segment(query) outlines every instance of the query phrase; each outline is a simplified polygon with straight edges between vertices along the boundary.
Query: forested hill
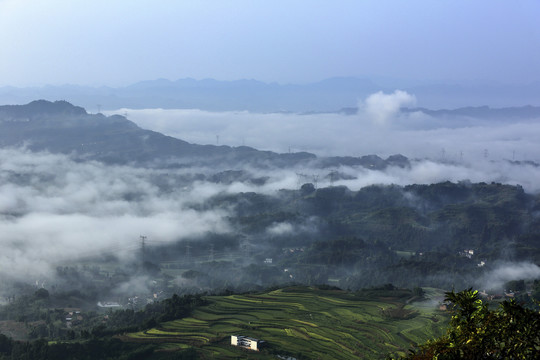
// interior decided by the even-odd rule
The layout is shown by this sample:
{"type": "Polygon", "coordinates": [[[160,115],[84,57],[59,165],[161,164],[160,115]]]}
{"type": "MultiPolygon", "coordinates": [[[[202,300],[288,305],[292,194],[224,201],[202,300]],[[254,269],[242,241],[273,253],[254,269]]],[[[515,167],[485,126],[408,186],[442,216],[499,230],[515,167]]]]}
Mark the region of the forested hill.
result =
{"type": "Polygon", "coordinates": [[[193,284],[207,288],[223,286],[240,289],[257,288],[258,284],[267,285],[292,281],[309,284],[329,283],[344,288],[355,289],[387,283],[403,286],[431,286],[443,288],[465,288],[471,286],[497,286],[482,280],[504,264],[525,262],[540,263],[540,220],[537,215],[540,208],[540,197],[523,192],[521,186],[464,182],[458,183],[444,182],[430,185],[390,186],[368,186],[354,192],[342,186],[316,189],[312,184],[305,184],[298,190],[281,190],[277,196],[252,193],[224,194],[217,195],[204,204],[205,210],[234,209],[229,219],[237,236],[211,236],[202,240],[189,240],[173,248],[161,249],[156,254],[156,259],[165,252],[172,258],[184,255],[186,245],[192,245],[191,257],[202,261],[190,272],[185,274],[193,284]],[[221,254],[223,261],[207,263],[209,248],[221,254]],[[225,261],[227,253],[242,254],[242,263],[225,261]],[[266,258],[274,259],[272,265],[263,264],[266,258]]]}
{"type": "Polygon", "coordinates": [[[89,114],[82,108],[74,106],[64,101],[51,102],[40,100],[24,105],[9,105],[0,107],[0,145],[5,146],[25,146],[29,149],[37,151],[45,150],[55,153],[77,154],[83,157],[112,163],[147,162],[160,160],[164,163],[173,158],[188,161],[195,159],[199,161],[243,161],[250,162],[256,159],[261,161],[293,163],[300,160],[308,160],[315,156],[306,153],[282,154],[258,151],[250,147],[208,146],[193,144],[152,131],[142,129],[121,115],[105,116],[101,114],[89,114]]]}

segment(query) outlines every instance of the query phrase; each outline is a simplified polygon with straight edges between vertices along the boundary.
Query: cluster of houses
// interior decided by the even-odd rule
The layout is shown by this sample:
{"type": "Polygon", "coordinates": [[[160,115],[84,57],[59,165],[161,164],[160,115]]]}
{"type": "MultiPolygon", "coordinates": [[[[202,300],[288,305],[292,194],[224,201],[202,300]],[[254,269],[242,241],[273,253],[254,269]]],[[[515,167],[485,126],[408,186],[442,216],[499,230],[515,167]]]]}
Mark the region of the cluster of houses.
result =
{"type": "MultiPolygon", "coordinates": [[[[479,292],[479,295],[484,298],[491,301],[493,300],[508,299],[509,299],[513,298],[522,293],[518,291],[516,292],[515,292],[511,290],[495,293],[489,293],[485,290],[479,292]]],[[[525,292],[526,295],[530,297],[531,296],[531,292],[525,292]]]]}
{"type": "MultiPolygon", "coordinates": [[[[459,252],[459,255],[466,258],[471,259],[473,258],[475,251],[472,249],[466,249],[464,250],[459,252]]],[[[486,265],[486,259],[484,259],[477,263],[477,267],[482,267],[486,265]]]]}
{"type": "MultiPolygon", "coordinates": [[[[489,301],[509,299],[515,298],[517,294],[518,295],[522,293],[518,291],[515,292],[511,290],[507,290],[499,292],[494,293],[490,293],[485,290],[478,292],[479,296],[489,301]]],[[[443,310],[444,311],[448,310],[449,304],[445,303],[439,303],[439,310],[443,310]]],[[[531,292],[529,291],[523,293],[527,295],[527,296],[531,297],[531,292]]]]}
{"type": "Polygon", "coordinates": [[[147,305],[159,300],[163,297],[164,293],[163,291],[158,291],[145,296],[139,296],[135,295],[127,299],[127,302],[124,302],[124,306],[118,302],[112,301],[100,301],[96,304],[99,308],[110,309],[118,309],[126,307],[126,308],[137,309],[142,308],[147,305]]]}
{"type": "Polygon", "coordinates": [[[81,309],[77,308],[66,308],[64,309],[64,313],[66,324],[66,326],[68,329],[81,323],[83,319],[83,317],[81,313],[81,309]]]}
{"type": "Polygon", "coordinates": [[[304,248],[284,248],[283,251],[285,255],[290,254],[296,254],[304,252],[304,248]]]}
{"type": "Polygon", "coordinates": [[[474,254],[474,250],[470,249],[466,249],[460,252],[459,253],[460,256],[466,257],[470,259],[472,259],[472,258],[474,254]]]}

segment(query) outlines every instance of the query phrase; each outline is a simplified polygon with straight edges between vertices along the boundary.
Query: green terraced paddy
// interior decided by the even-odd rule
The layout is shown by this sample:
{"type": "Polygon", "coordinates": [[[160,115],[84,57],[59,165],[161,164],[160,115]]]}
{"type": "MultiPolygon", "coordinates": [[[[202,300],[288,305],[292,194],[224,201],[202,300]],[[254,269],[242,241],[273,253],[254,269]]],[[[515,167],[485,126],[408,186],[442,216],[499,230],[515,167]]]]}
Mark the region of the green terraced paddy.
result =
{"type": "Polygon", "coordinates": [[[195,346],[204,358],[234,359],[239,358],[264,359],[276,359],[267,350],[259,353],[236,348],[230,345],[230,334],[244,335],[266,341],[271,349],[279,354],[299,354],[310,359],[384,359],[389,353],[404,354],[412,345],[443,334],[448,320],[434,308],[421,303],[408,305],[404,308],[417,311],[417,316],[407,320],[390,320],[382,318],[381,309],[404,305],[400,300],[391,298],[367,300],[355,294],[337,290],[322,290],[305,287],[293,287],[259,294],[253,294],[207,297],[209,305],[197,308],[190,317],[164,323],[153,329],[127,335],[130,340],[161,343],[165,351],[187,345],[195,346]]]}

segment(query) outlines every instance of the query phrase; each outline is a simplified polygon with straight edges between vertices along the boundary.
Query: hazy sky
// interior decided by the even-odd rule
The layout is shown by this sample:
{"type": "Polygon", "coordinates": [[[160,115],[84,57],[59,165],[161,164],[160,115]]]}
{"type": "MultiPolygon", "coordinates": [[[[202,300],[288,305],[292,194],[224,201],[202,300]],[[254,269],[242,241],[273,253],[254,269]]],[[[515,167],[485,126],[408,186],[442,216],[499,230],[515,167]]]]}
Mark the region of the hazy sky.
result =
{"type": "Polygon", "coordinates": [[[464,82],[482,80],[506,83],[525,83],[540,80],[540,27],[538,21],[540,2],[536,0],[523,1],[465,0],[439,1],[358,1],[331,1],[303,0],[292,1],[222,0],[193,1],[163,0],[0,0],[0,85],[22,86],[52,84],[126,85],[141,80],[161,78],[175,79],[187,77],[232,80],[245,78],[281,82],[309,82],[335,76],[357,76],[464,82]]]}

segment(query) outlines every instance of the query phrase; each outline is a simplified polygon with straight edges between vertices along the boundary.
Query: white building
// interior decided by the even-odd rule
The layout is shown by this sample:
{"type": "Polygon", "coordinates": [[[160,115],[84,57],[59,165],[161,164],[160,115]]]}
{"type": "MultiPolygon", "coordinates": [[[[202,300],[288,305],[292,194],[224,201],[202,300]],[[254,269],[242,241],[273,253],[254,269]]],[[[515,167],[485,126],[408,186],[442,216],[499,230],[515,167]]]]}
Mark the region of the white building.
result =
{"type": "Polygon", "coordinates": [[[263,342],[257,339],[252,338],[244,336],[236,335],[231,335],[231,345],[236,346],[242,347],[248,349],[256,351],[259,351],[260,347],[263,342]]]}
{"type": "Polygon", "coordinates": [[[118,308],[122,306],[119,303],[115,302],[101,302],[101,301],[97,303],[97,306],[103,308],[118,308]]]}

